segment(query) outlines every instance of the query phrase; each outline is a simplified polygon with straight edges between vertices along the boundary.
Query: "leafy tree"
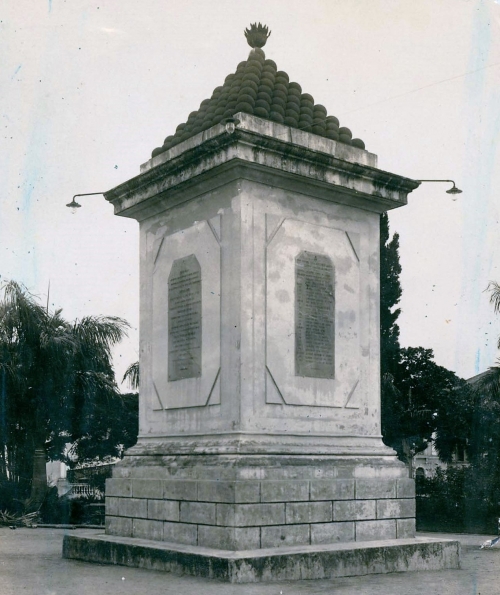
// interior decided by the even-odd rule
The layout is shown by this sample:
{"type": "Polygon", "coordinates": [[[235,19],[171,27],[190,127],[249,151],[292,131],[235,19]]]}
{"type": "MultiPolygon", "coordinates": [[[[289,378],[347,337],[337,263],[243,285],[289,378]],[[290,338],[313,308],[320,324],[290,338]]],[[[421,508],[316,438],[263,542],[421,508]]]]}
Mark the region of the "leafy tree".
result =
{"type": "Polygon", "coordinates": [[[26,494],[31,484],[31,499],[38,503],[46,487],[44,457],[63,458],[66,443],[76,443],[76,453],[81,452],[83,445],[92,443],[95,453],[109,448],[118,438],[109,418],[130,406],[118,392],[111,363],[111,348],[125,336],[128,324],[120,318],[89,316],[71,323],[63,318],[60,309],[52,312],[42,306],[35,297],[12,280],[3,287],[3,300],[0,305],[0,479],[18,483],[26,494]]]}
{"type": "MultiPolygon", "coordinates": [[[[456,400],[461,392],[457,388],[463,384],[455,374],[433,361],[433,353],[431,349],[409,347],[400,350],[400,357],[392,382],[392,393],[386,401],[385,424],[383,428],[384,441],[396,450],[400,459],[411,464],[414,455],[425,449],[433,434],[439,428],[444,405],[451,406],[450,401],[456,400]]],[[[456,432],[450,430],[449,434],[456,437],[456,432]]],[[[384,387],[387,395],[387,386],[384,387]]]]}
{"type": "Polygon", "coordinates": [[[400,349],[399,338],[400,331],[397,320],[402,310],[398,306],[402,293],[399,277],[402,271],[399,259],[399,235],[395,232],[391,239],[387,214],[383,213],[380,218],[380,320],[381,342],[381,371],[382,377],[386,374],[394,375],[399,361],[399,353],[400,349]]]}
{"type": "MultiPolygon", "coordinates": [[[[64,460],[69,466],[73,466],[77,463],[89,462],[97,459],[104,460],[111,458],[122,457],[125,450],[137,443],[138,427],[138,393],[120,394],[116,392],[110,398],[99,400],[91,407],[90,417],[87,421],[88,431],[77,438],[71,445],[69,451],[64,451],[64,460]]],[[[61,449],[57,449],[50,458],[60,458],[61,449]]]]}
{"type": "Polygon", "coordinates": [[[382,214],[380,220],[380,320],[381,342],[381,406],[382,432],[385,443],[395,449],[400,459],[411,464],[415,454],[424,450],[438,428],[439,446],[444,456],[448,456],[463,440],[461,432],[464,421],[467,417],[465,411],[459,424],[449,413],[455,409],[453,405],[458,399],[470,404],[471,396],[464,384],[455,374],[434,363],[432,350],[421,347],[401,349],[399,341],[400,330],[397,321],[401,311],[398,306],[402,293],[400,281],[401,267],[399,257],[399,236],[396,232],[391,239],[387,214],[382,214]]]}

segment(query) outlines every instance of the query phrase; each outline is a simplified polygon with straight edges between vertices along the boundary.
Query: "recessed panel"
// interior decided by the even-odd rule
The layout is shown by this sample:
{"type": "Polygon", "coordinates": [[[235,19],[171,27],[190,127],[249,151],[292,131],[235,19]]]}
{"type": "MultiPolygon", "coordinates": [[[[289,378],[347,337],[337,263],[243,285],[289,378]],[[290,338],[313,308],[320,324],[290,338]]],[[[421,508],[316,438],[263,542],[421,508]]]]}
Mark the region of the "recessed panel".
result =
{"type": "Polygon", "coordinates": [[[266,363],[271,384],[268,380],[267,385],[271,389],[266,399],[269,403],[278,403],[277,394],[287,405],[358,408],[357,394],[360,389],[360,339],[359,335],[360,271],[359,257],[353,248],[352,240],[356,234],[342,230],[286,218],[275,234],[270,238],[266,252],[266,363]]]}
{"type": "Polygon", "coordinates": [[[192,407],[198,407],[220,403],[219,393],[220,389],[217,380],[220,367],[220,245],[211,227],[205,220],[183,230],[164,237],[156,243],[158,251],[151,256],[154,262],[153,279],[152,345],[153,381],[158,400],[165,409],[192,407]]]}

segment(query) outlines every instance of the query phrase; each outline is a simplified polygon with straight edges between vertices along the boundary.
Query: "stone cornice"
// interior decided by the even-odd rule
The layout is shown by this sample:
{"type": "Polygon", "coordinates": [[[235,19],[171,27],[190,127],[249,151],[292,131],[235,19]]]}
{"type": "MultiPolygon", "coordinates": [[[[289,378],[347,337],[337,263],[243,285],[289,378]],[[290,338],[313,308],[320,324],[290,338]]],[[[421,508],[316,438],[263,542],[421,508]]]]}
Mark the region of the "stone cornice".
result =
{"type": "Polygon", "coordinates": [[[334,202],[351,204],[369,210],[381,212],[407,204],[407,194],[419,186],[418,182],[375,168],[376,156],[360,149],[245,114],[239,114],[240,123],[233,134],[228,134],[223,125],[217,125],[161,154],[143,165],[141,174],[105,193],[105,198],[114,205],[116,214],[141,220],[167,208],[240,178],[261,181],[334,202]]]}

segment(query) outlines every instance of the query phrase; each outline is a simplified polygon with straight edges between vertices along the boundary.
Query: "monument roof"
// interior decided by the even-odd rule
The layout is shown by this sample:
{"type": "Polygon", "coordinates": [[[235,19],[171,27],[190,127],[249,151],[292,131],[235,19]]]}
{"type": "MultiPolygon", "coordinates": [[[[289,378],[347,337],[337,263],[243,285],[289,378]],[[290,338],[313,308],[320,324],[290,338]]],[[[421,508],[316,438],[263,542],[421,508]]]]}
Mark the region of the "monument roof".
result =
{"type": "Polygon", "coordinates": [[[244,32],[252,48],[247,60],[239,63],[234,73],[228,75],[222,86],[216,87],[210,98],[202,101],[198,110],[190,113],[186,121],[178,125],[174,134],[166,137],[162,146],[153,150],[152,158],[185,140],[215,125],[239,112],[247,113],[363,149],[366,148],[363,141],[352,137],[351,131],[345,127],[341,127],[338,118],[329,114],[323,105],[315,103],[314,99],[310,94],[302,92],[302,88],[297,82],[291,82],[287,73],[279,70],[273,60],[267,59],[262,48],[269,34],[267,28],[259,24],[244,32]]]}

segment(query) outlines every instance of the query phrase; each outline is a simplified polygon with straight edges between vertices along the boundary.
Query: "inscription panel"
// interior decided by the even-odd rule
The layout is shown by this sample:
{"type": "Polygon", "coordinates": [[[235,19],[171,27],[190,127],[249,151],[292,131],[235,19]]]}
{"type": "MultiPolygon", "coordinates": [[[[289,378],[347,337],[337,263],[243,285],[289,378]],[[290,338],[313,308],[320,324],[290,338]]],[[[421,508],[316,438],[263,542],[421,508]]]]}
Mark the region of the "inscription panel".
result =
{"type": "MultiPolygon", "coordinates": [[[[145,372],[143,385],[141,389],[148,398],[148,407],[153,411],[216,405],[220,403],[220,384],[219,380],[220,362],[220,245],[208,221],[200,221],[192,226],[170,234],[165,234],[165,229],[159,229],[149,252],[152,270],[151,312],[143,323],[143,329],[147,328],[151,338],[150,343],[144,341],[141,347],[145,372]]],[[[159,419],[154,413],[152,419],[159,419]]]]}
{"type": "Polygon", "coordinates": [[[357,243],[357,234],[340,229],[286,218],[268,243],[266,253],[266,402],[272,404],[302,405],[319,407],[358,408],[360,400],[366,395],[366,386],[361,377],[361,361],[365,365],[371,354],[367,348],[362,355],[360,347],[360,261],[354,247],[357,243]]]}
{"type": "Polygon", "coordinates": [[[334,274],[332,262],[328,256],[304,251],[296,257],[295,264],[295,372],[297,376],[334,379],[335,374],[334,357],[335,315],[334,274]]]}
{"type": "Polygon", "coordinates": [[[173,261],[168,283],[168,380],[173,381],[201,376],[202,365],[202,307],[201,268],[198,261],[194,255],[189,256],[173,261]]]}

